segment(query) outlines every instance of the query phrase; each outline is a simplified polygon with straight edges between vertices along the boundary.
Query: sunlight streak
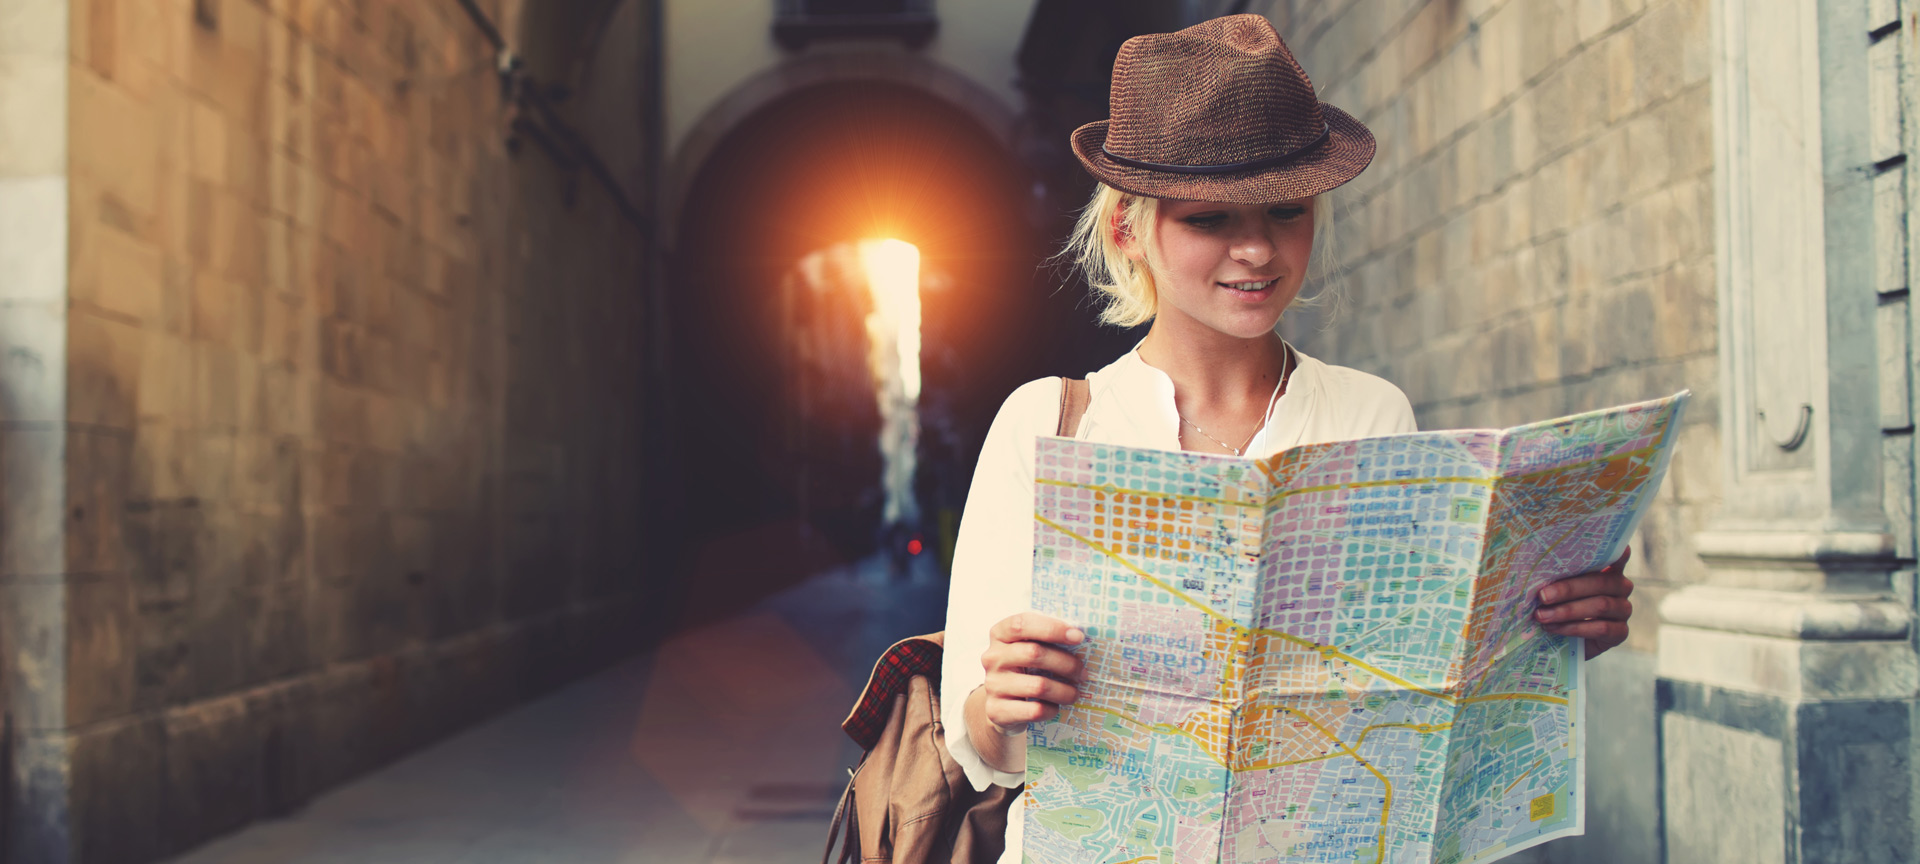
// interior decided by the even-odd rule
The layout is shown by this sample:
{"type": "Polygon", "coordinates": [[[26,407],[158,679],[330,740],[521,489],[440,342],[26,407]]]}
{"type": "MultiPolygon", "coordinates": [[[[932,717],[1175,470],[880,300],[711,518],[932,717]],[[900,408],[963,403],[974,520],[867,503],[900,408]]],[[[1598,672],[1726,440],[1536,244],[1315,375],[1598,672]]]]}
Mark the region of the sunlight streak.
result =
{"type": "Polygon", "coordinates": [[[884,459],[883,478],[886,493],[883,521],[888,524],[913,524],[919,516],[913,487],[919,434],[918,403],[921,390],[921,306],[919,276],[920,254],[916,246],[896,239],[861,240],[859,253],[874,307],[866,320],[870,349],[870,361],[875,380],[882,422],[880,445],[884,459]]]}

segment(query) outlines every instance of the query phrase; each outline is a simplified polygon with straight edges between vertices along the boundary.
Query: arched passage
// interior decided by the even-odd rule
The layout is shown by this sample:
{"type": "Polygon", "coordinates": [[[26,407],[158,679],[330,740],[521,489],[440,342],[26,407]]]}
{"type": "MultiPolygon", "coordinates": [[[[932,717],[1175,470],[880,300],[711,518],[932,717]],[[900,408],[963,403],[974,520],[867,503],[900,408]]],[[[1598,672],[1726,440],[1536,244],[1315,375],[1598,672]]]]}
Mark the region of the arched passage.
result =
{"type": "MultiPolygon", "coordinates": [[[[1043,373],[1086,372],[1086,347],[1095,332],[1078,292],[1057,290],[1061,274],[1042,270],[1057,225],[1033,226],[1027,196],[1032,178],[996,136],[961,110],[912,86],[875,82],[841,82],[801,89],[744,118],[717,144],[686,188],[670,281],[674,355],[680,392],[677,426],[690,526],[712,537],[798,519],[845,557],[869,551],[878,519],[878,453],[871,451],[877,416],[843,416],[814,431],[815,450],[793,459],[783,365],[788,362],[791,328],[779,301],[781,280],[802,256],[840,242],[893,236],[919,246],[930,283],[925,291],[920,497],[933,541],[958,511],[980,441],[1000,401],[1016,384],[1043,373]],[[814,503],[801,513],[795,473],[813,467],[814,503]],[[829,442],[853,457],[829,457],[817,451],[829,442]]],[[[724,576],[774,587],[795,576],[775,549],[724,576]]]]}

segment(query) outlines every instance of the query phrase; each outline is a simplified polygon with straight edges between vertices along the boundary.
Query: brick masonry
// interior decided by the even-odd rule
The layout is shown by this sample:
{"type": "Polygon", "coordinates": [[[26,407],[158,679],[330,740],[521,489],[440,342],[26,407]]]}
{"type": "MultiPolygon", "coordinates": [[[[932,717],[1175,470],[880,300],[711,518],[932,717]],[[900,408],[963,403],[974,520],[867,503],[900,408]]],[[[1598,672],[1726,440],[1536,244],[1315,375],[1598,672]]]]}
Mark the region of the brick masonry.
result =
{"type": "MultiPolygon", "coordinates": [[[[145,862],[298,804],[316,792],[619,654],[643,637],[661,585],[643,566],[637,526],[645,487],[638,458],[645,369],[645,238],[587,178],[567,178],[537,151],[512,155],[493,51],[454,3],[389,0],[0,0],[0,29],[12,35],[23,10],[64,9],[66,31],[65,94],[29,121],[66,116],[66,140],[43,146],[0,136],[0,226],[28,224],[20,176],[49,176],[65,195],[65,265],[46,315],[65,340],[40,356],[64,372],[53,416],[30,416],[34,380],[6,369],[3,526],[41,531],[39,545],[8,537],[0,577],[15,603],[31,601],[56,620],[4,635],[13,742],[9,845],[16,861],[145,862]],[[64,467],[35,481],[17,462],[64,467]]],[[[624,145],[641,139],[630,70],[642,68],[645,34],[608,40],[575,74],[575,104],[610,103],[588,132],[624,145]],[[597,96],[591,83],[597,68],[620,69],[622,83],[597,96]]],[[[29,92],[19,63],[13,36],[0,37],[0,94],[29,92]]],[[[622,145],[613,172],[638,192],[646,153],[622,145]]],[[[30,128],[17,101],[0,97],[0,130],[30,128]]],[[[518,7],[482,2],[512,35],[518,7]]]]}

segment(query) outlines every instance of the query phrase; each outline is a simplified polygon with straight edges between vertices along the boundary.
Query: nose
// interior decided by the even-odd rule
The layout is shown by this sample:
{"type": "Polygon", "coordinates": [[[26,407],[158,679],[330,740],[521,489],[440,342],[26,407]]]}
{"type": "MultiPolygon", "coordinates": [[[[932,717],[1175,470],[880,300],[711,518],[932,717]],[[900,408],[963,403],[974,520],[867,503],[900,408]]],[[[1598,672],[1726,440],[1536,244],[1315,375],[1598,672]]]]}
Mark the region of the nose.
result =
{"type": "Polygon", "coordinates": [[[1276,249],[1275,242],[1262,225],[1256,224],[1233,239],[1230,248],[1230,253],[1235,261],[1246,266],[1257,268],[1266,265],[1274,256],[1276,249]]]}

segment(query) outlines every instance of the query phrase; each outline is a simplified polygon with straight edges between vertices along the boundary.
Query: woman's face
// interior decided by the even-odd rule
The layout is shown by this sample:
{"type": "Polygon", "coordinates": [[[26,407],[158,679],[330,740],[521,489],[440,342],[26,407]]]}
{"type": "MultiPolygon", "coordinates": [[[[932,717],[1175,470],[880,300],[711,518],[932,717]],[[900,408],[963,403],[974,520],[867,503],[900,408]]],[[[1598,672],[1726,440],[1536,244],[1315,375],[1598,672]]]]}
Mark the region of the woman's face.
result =
{"type": "Polygon", "coordinates": [[[1154,254],[1147,257],[1157,286],[1159,323],[1182,327],[1192,323],[1238,338],[1261,338],[1273,330],[1283,312],[1301,290],[1313,243],[1312,197],[1263,205],[1249,205],[1167,200],[1159,202],[1152,241],[1154,254]]]}

